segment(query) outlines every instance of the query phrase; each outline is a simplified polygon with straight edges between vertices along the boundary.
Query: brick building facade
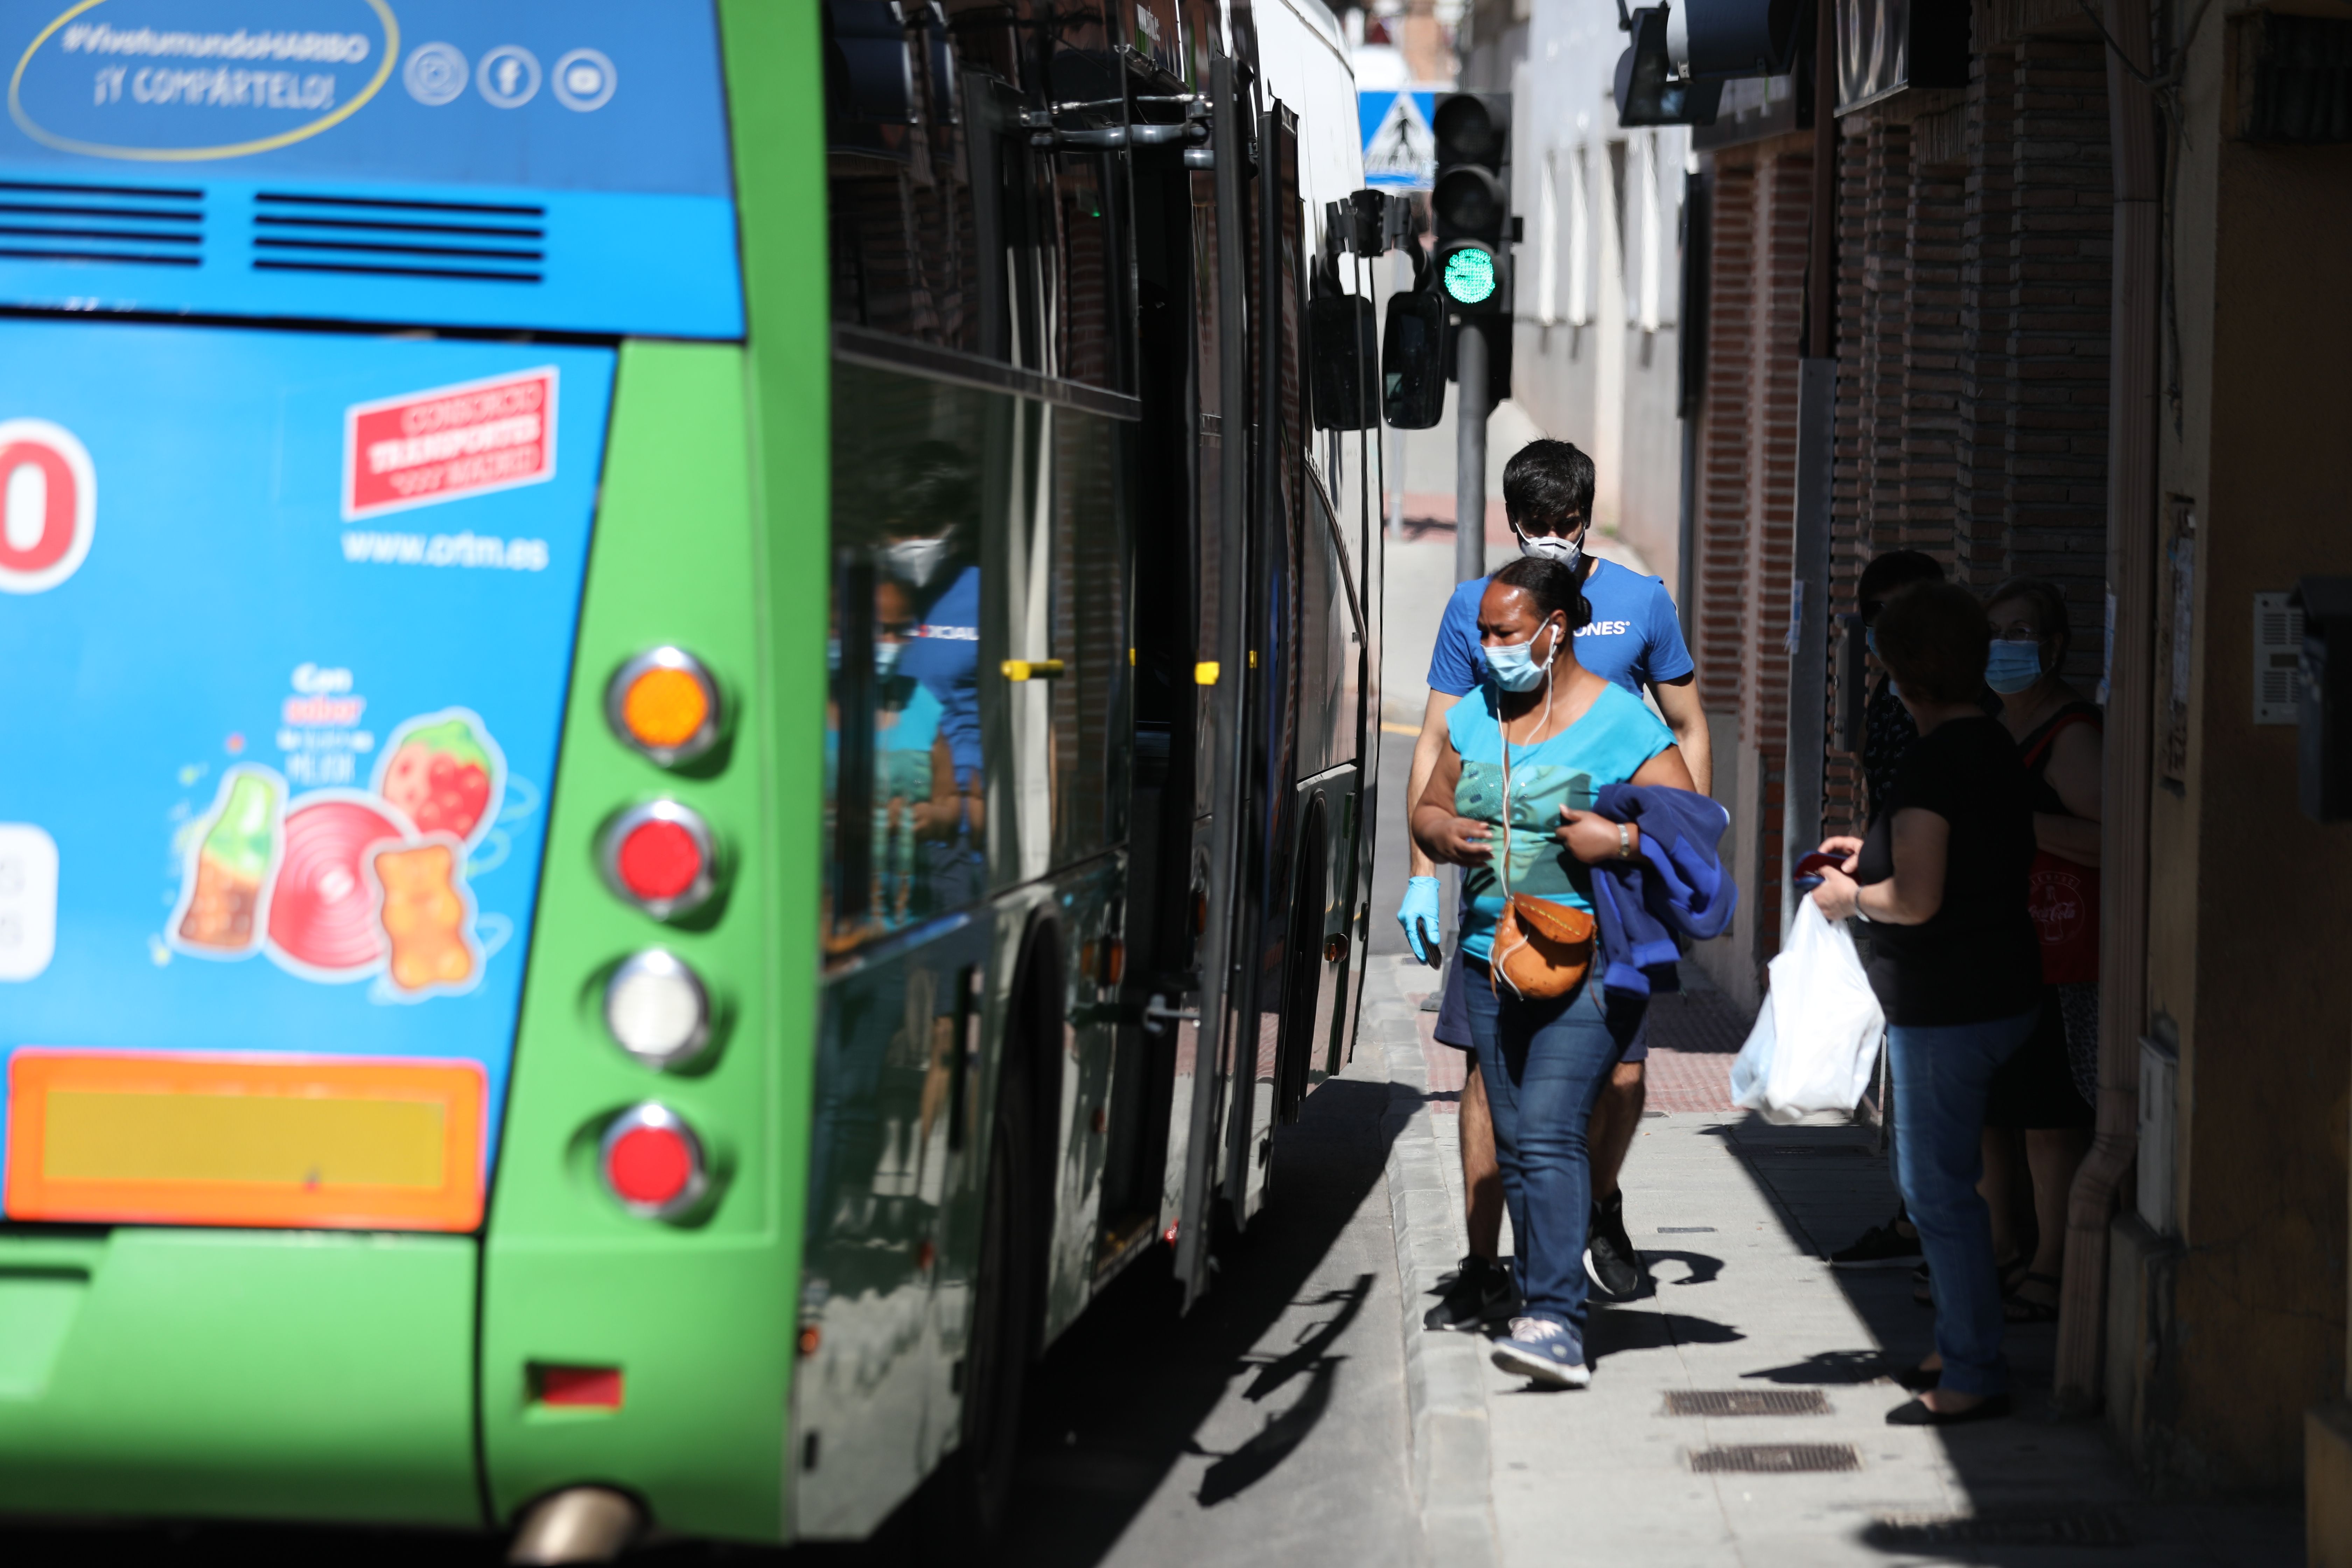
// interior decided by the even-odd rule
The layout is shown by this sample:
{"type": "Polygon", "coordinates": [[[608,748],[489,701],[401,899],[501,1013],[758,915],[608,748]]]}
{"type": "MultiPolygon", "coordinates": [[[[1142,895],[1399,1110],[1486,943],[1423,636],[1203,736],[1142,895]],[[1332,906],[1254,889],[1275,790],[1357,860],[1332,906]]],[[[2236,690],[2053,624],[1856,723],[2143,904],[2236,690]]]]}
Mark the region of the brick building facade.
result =
{"type": "MultiPolygon", "coordinates": [[[[2087,694],[2100,680],[2104,599],[2110,200],[2105,68],[2095,37],[2015,37],[1976,54],[1968,88],[1906,90],[1839,120],[1835,348],[1838,383],[1831,531],[1831,612],[1853,613],[1856,575],[1874,554],[1904,547],[1935,555],[1958,580],[1981,591],[2017,573],[2048,576],[2066,590],[2074,634],[2070,672],[2087,694]]],[[[1706,955],[1721,984],[1750,999],[1778,943],[1787,848],[1782,840],[1800,363],[1814,190],[1814,134],[1794,128],[1707,153],[1706,340],[1695,507],[1693,636],[1705,701],[1717,720],[1717,794],[1734,816],[1733,850],[1745,897],[1738,930],[1706,955]]],[[[1863,807],[1857,771],[1831,725],[1823,820],[1830,832],[1856,826],[1863,807]]],[[[1833,669],[1828,700],[1841,706],[1833,669]]]]}
{"type": "MultiPolygon", "coordinates": [[[[2352,832],[2310,816],[2314,745],[2263,681],[2283,663],[2289,591],[2352,592],[2341,428],[2352,416],[2352,307],[2339,260],[2352,236],[2352,116],[2307,124],[2320,59],[2350,58],[2352,23],[2302,0],[2225,6],[2212,26],[2109,0],[2113,52],[2072,0],[1976,0],[1966,87],[1900,89],[1858,104],[1835,125],[1834,412],[1827,589],[1832,612],[1851,614],[1862,565],[1890,548],[1924,550],[1979,593],[2021,572],[2058,583],[2071,610],[2070,680],[2106,704],[2099,1131],[2073,1192],[2055,1384],[2066,1409],[2103,1405],[2118,1441],[2158,1484],[2208,1491],[2291,1491],[2307,1465],[2313,1561],[2352,1566],[2352,1394],[2346,1394],[2347,1016],[2352,1011],[2340,888],[2352,874],[2352,832]],[[2169,139],[2146,83],[2165,58],[2179,86],[2169,139]]],[[[1783,782],[1790,771],[1790,575],[1797,530],[1798,411],[1818,141],[1790,115],[1747,112],[1700,142],[1706,355],[1693,507],[1695,640],[1744,905],[1738,930],[1696,954],[1735,994],[1756,998],[1780,926],[1783,782]]],[[[1863,808],[1851,759],[1830,752],[1822,826],[1850,826],[1863,808]]],[[[1834,749],[1841,700],[1833,656],[1826,701],[1834,749]]]]}

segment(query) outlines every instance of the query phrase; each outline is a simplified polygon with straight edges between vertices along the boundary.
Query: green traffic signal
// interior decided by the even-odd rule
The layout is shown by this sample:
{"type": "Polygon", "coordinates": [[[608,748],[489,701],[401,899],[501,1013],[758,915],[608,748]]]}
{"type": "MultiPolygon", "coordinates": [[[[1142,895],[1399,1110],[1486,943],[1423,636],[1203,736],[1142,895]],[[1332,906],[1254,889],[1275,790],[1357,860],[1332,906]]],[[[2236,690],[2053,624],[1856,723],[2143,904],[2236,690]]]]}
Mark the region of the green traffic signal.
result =
{"type": "Polygon", "coordinates": [[[1496,291],[1497,279],[1494,258],[1486,250],[1465,246],[1450,253],[1444,260],[1442,277],[1443,289],[1453,300],[1463,305],[1475,305],[1486,301],[1496,291]]]}

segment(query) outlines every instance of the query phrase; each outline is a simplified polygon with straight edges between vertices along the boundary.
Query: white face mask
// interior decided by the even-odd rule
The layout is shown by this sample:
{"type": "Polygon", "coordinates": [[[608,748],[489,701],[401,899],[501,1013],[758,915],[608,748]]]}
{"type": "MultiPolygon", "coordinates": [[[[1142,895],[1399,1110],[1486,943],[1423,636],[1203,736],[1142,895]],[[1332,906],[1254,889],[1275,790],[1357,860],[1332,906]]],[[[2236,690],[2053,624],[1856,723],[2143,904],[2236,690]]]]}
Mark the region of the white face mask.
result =
{"type": "Polygon", "coordinates": [[[1522,555],[1549,559],[1571,569],[1577,565],[1582,554],[1581,537],[1572,540],[1549,535],[1530,537],[1514,529],[1522,555]]]}
{"type": "Polygon", "coordinates": [[[949,549],[949,540],[941,538],[900,540],[885,546],[884,555],[893,574],[919,588],[926,586],[946,558],[949,549]]]}

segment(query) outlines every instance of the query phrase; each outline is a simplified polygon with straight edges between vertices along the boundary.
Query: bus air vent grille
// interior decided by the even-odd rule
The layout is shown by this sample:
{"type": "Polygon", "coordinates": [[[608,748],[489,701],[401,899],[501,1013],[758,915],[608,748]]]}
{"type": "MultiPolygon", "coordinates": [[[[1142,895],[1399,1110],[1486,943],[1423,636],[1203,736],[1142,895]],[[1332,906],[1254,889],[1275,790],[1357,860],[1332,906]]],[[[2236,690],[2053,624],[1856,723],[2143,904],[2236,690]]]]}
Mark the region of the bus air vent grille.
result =
{"type": "Polygon", "coordinates": [[[203,240],[203,194],[200,189],[0,180],[0,258],[75,262],[106,262],[194,268],[200,264],[203,240]]]}
{"type": "Polygon", "coordinates": [[[417,201],[263,191],[256,195],[252,266],[257,270],[383,276],[538,284],[542,280],[545,257],[545,208],[536,205],[417,201]]]}

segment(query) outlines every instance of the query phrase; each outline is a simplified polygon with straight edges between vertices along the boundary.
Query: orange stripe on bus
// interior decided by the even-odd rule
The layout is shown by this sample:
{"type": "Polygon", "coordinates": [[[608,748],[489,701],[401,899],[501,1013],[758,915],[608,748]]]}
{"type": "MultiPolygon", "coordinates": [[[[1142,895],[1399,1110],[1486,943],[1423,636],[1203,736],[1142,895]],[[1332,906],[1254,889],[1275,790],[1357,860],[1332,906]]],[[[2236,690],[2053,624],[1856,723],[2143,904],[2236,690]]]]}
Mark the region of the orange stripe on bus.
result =
{"type": "Polygon", "coordinates": [[[10,1219],[467,1232],[481,1223],[485,1077],[478,1063],[268,1055],[85,1051],[26,1047],[11,1058],[5,1209],[10,1219]]]}

